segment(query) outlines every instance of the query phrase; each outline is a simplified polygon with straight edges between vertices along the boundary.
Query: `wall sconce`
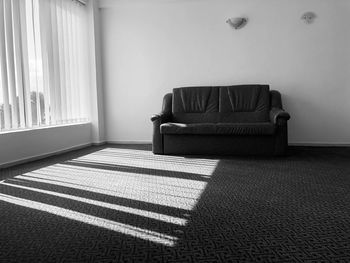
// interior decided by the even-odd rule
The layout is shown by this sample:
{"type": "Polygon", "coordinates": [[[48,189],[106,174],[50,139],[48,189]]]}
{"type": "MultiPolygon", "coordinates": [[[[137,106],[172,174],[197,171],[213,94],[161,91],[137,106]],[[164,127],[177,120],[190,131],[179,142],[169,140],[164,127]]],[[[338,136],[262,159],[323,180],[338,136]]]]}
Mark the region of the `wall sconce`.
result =
{"type": "Polygon", "coordinates": [[[313,23],[316,17],[317,17],[315,13],[313,12],[307,12],[303,14],[301,18],[303,20],[304,20],[305,23],[309,24],[313,23]]]}
{"type": "Polygon", "coordinates": [[[244,17],[237,17],[235,18],[231,18],[226,21],[226,23],[227,23],[231,26],[236,29],[240,29],[244,27],[247,23],[248,22],[248,18],[244,17]]]}

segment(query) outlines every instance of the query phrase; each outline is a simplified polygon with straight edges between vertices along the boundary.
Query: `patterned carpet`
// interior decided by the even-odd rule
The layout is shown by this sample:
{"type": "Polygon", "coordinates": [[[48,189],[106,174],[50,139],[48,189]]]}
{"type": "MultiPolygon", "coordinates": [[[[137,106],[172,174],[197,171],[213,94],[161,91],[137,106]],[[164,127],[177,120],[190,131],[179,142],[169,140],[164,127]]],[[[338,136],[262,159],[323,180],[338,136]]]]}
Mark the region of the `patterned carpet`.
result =
{"type": "Polygon", "coordinates": [[[155,156],[150,151],[150,146],[108,146],[93,147],[0,171],[0,262],[203,262],[350,262],[350,148],[315,148],[299,147],[291,148],[289,156],[285,158],[232,157],[155,156]]]}

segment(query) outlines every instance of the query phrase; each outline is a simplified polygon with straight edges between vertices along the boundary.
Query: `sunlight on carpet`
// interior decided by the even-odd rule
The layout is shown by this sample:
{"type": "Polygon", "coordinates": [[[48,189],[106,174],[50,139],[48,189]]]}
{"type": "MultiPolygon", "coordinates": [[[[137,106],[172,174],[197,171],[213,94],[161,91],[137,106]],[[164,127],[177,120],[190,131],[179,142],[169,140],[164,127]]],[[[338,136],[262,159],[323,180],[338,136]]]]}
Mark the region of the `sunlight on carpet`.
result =
{"type": "Polygon", "coordinates": [[[52,214],[88,224],[129,235],[139,238],[159,243],[165,245],[172,246],[177,239],[177,238],[167,235],[153,231],[143,229],[129,225],[105,219],[93,216],[63,208],[42,203],[15,197],[8,195],[0,194],[0,200],[11,203],[17,205],[42,211],[52,214]]]}
{"type": "MultiPolygon", "coordinates": [[[[62,187],[88,193],[101,195],[166,207],[190,211],[194,209],[197,203],[217,165],[218,161],[213,159],[189,158],[177,156],[164,156],[154,155],[149,151],[114,148],[107,148],[80,157],[25,173],[6,180],[0,183],[1,187],[11,187],[19,191],[28,191],[34,194],[38,193],[67,200],[71,200],[128,214],[156,220],[174,225],[185,226],[188,219],[177,216],[150,211],[141,207],[136,208],[80,196],[41,188],[37,185],[43,184],[52,187],[62,187]]],[[[173,246],[178,238],[159,232],[134,226],[45,203],[45,201],[35,201],[6,194],[0,194],[0,200],[17,205],[34,209],[117,232],[168,246],[173,246]]]]}
{"type": "Polygon", "coordinates": [[[180,218],[171,216],[152,212],[119,205],[99,201],[66,194],[64,194],[52,191],[38,189],[36,188],[23,186],[4,182],[0,184],[22,189],[24,189],[32,191],[46,194],[64,198],[78,201],[84,203],[102,207],[131,214],[141,216],[158,220],[174,224],[181,225],[185,225],[187,220],[180,218]]]}

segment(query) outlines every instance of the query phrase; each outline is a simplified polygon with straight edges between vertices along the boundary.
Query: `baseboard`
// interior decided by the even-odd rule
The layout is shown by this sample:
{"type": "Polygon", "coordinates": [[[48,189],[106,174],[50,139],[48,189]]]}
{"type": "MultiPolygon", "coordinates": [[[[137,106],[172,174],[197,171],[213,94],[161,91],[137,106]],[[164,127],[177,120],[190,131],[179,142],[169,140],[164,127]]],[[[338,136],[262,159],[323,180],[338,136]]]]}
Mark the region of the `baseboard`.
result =
{"type": "Polygon", "coordinates": [[[107,141],[108,144],[119,144],[123,145],[124,144],[136,144],[134,145],[141,144],[151,144],[152,142],[153,141],[145,140],[133,140],[129,141],[125,140],[120,140],[116,141],[107,141]]]}
{"type": "Polygon", "coordinates": [[[71,147],[56,151],[43,154],[35,156],[28,157],[5,163],[1,164],[0,165],[0,169],[8,168],[13,166],[22,164],[30,162],[39,160],[50,157],[62,154],[76,150],[82,149],[88,147],[92,145],[92,143],[85,143],[87,144],[83,144],[71,147]]]}
{"type": "MultiPolygon", "coordinates": [[[[313,143],[307,142],[293,142],[288,144],[290,146],[304,146],[323,147],[350,147],[350,143],[337,143],[325,142],[327,143],[319,142],[311,142],[313,143]]],[[[107,141],[104,143],[111,144],[122,144],[120,145],[127,144],[136,144],[134,145],[141,144],[152,144],[152,141],[148,140],[117,140],[115,141],[107,141]]]]}
{"type": "MultiPolygon", "coordinates": [[[[307,142],[293,142],[288,144],[290,145],[288,146],[304,146],[323,147],[350,147],[350,143],[337,143],[325,142],[327,143],[319,142],[311,142],[313,143],[307,142]]],[[[107,141],[104,143],[111,144],[136,144],[134,145],[141,144],[152,144],[152,141],[148,140],[119,140],[115,141],[107,141]]]]}
{"type": "MultiPolygon", "coordinates": [[[[63,154],[69,152],[76,150],[82,149],[91,146],[101,146],[107,144],[121,144],[119,145],[132,144],[136,145],[143,144],[151,144],[152,142],[148,140],[129,140],[131,141],[123,140],[119,140],[117,141],[106,141],[90,143],[83,144],[56,151],[36,156],[32,156],[27,158],[20,159],[6,163],[0,164],[0,169],[8,168],[13,166],[22,164],[42,159],[57,155],[63,154]]],[[[350,143],[331,143],[311,142],[313,143],[305,142],[293,142],[288,144],[291,146],[298,146],[321,147],[350,147],[350,143]]]]}
{"type": "Polygon", "coordinates": [[[100,142],[94,142],[90,145],[95,146],[101,146],[107,144],[107,141],[102,141],[100,142]]]}
{"type": "Polygon", "coordinates": [[[290,143],[287,145],[292,146],[302,146],[319,147],[350,147],[350,143],[334,143],[328,142],[324,143],[318,142],[311,142],[313,143],[307,142],[297,142],[295,143],[290,143]]]}

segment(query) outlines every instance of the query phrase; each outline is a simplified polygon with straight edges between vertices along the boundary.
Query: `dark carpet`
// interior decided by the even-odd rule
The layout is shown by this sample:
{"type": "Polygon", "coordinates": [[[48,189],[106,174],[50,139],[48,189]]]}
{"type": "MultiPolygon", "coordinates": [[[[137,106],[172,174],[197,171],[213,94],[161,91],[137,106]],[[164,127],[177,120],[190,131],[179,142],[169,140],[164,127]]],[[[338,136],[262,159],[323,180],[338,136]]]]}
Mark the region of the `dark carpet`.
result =
{"type": "Polygon", "coordinates": [[[0,170],[0,262],[248,262],[350,262],[350,148],[328,148],[294,147],[286,158],[234,157],[155,156],[150,151],[150,146],[107,146],[93,147],[7,169],[0,170]]]}

